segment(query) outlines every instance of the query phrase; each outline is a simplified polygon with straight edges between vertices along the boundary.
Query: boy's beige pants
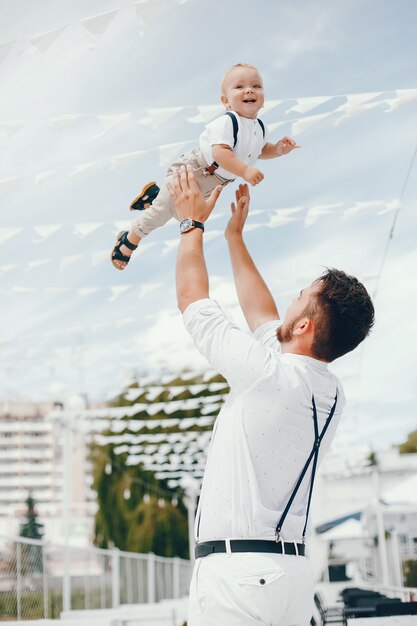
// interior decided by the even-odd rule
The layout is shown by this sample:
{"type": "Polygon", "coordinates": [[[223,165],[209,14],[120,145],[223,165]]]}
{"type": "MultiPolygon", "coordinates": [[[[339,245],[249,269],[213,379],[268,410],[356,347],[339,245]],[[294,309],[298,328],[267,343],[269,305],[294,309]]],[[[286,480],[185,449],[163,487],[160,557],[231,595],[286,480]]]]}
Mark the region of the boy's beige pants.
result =
{"type": "Polygon", "coordinates": [[[138,236],[142,238],[149,234],[155,229],[163,225],[172,218],[178,219],[173,201],[170,196],[166,183],[169,182],[173,185],[174,177],[174,173],[179,170],[181,166],[191,165],[198,185],[202,194],[205,198],[209,197],[214,188],[219,185],[224,186],[233,181],[221,177],[215,173],[211,176],[207,171],[207,165],[201,154],[200,148],[194,150],[183,155],[174,163],[168,169],[167,176],[163,184],[157,197],[149,208],[138,212],[137,218],[132,222],[132,226],[138,236]]]}

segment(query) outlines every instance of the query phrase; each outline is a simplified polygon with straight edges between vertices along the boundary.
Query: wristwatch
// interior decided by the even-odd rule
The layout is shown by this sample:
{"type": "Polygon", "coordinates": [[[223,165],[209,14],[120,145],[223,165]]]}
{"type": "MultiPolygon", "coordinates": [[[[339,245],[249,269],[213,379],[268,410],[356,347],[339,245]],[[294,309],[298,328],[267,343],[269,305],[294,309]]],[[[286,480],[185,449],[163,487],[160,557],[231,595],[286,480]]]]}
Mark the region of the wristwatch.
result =
{"type": "Polygon", "coordinates": [[[180,223],[180,233],[183,234],[192,230],[195,228],[200,228],[204,233],[204,224],[200,222],[196,221],[191,218],[184,218],[180,223]]]}

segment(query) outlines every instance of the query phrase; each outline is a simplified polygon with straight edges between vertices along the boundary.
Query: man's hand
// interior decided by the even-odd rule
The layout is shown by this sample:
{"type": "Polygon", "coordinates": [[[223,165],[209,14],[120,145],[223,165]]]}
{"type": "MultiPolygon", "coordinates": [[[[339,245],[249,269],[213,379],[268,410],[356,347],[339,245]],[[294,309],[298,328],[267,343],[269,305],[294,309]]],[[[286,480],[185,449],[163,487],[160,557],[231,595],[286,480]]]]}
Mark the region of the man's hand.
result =
{"type": "Polygon", "coordinates": [[[207,200],[204,199],[202,195],[195,179],[194,174],[190,166],[180,168],[180,175],[177,171],[174,176],[174,185],[167,184],[169,192],[175,204],[179,220],[189,217],[193,219],[204,223],[210,215],[222,190],[221,184],[215,188],[207,200]]]}
{"type": "Polygon", "coordinates": [[[244,180],[254,186],[261,182],[264,178],[264,175],[259,169],[252,167],[249,166],[244,170],[243,175],[244,180]]]}
{"type": "Polygon", "coordinates": [[[236,205],[232,201],[231,206],[232,215],[226,227],[225,234],[226,240],[235,235],[241,236],[248,214],[250,199],[249,189],[247,184],[240,184],[238,189],[236,191],[236,205]]]}
{"type": "Polygon", "coordinates": [[[277,156],[280,156],[288,154],[293,150],[300,147],[292,138],[285,136],[275,144],[275,147],[277,156]]]}

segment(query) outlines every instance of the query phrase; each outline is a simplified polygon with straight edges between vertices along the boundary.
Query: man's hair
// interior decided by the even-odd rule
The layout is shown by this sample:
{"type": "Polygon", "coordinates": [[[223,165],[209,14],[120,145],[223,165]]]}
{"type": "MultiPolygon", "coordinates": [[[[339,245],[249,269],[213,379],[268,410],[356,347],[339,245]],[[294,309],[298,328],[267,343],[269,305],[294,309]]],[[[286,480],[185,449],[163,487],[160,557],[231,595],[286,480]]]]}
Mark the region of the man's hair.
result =
{"type": "Polygon", "coordinates": [[[370,296],[363,284],[358,281],[358,279],[343,272],[332,268],[323,273],[315,282],[319,286],[319,290],[314,296],[305,313],[312,319],[315,327],[312,352],[316,358],[330,362],[356,348],[358,344],[362,342],[369,333],[374,323],[374,307],[370,296]]]}
{"type": "Polygon", "coordinates": [[[243,67],[250,68],[256,70],[260,76],[259,70],[254,66],[250,64],[244,63],[238,63],[228,68],[223,76],[221,83],[221,93],[224,94],[224,87],[226,79],[230,73],[231,72],[236,68],[243,67]]]}

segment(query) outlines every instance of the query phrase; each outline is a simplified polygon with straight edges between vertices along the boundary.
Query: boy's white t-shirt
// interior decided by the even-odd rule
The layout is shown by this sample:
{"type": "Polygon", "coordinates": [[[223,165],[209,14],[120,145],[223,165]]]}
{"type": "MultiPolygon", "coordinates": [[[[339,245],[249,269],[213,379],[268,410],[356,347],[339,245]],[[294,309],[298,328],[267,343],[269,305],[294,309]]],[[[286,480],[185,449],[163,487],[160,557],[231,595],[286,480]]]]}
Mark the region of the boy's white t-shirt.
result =
{"type": "MultiPolygon", "coordinates": [[[[229,115],[223,115],[208,124],[199,139],[200,148],[204,159],[208,166],[212,164],[214,160],[212,154],[212,145],[223,144],[231,147],[235,156],[243,162],[251,166],[255,164],[258,159],[267,140],[266,127],[264,138],[262,129],[258,120],[241,117],[238,114],[234,113],[238,122],[238,129],[236,146],[234,148],[233,124],[229,115]]],[[[226,179],[233,179],[237,176],[220,167],[216,171],[217,174],[226,179]]]]}

